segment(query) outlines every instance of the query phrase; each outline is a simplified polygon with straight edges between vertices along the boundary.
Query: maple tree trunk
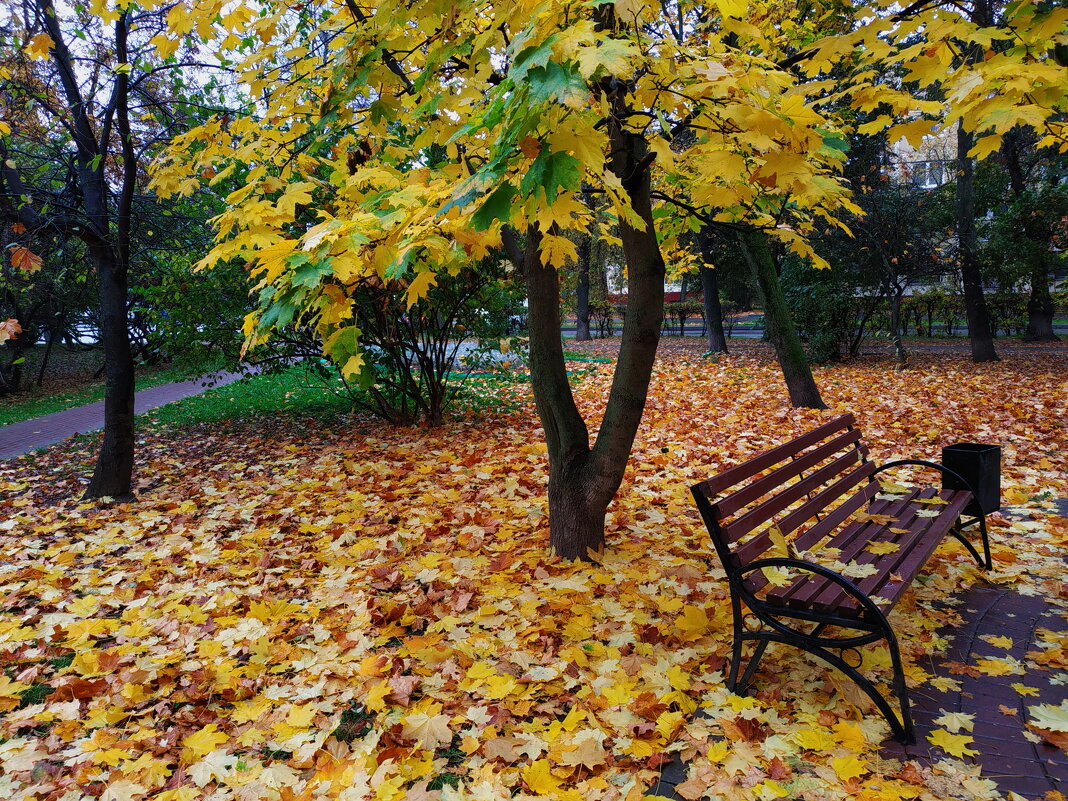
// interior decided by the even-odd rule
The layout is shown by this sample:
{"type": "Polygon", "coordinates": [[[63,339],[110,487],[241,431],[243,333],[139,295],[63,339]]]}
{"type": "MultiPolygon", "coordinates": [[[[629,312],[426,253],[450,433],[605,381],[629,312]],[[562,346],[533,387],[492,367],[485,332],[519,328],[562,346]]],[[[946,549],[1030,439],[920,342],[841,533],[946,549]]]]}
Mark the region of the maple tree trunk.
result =
{"type": "Polygon", "coordinates": [[[556,554],[569,559],[586,559],[603,549],[605,512],[622,481],[637,429],[643,414],[663,319],[665,267],[653,225],[646,142],[638,135],[626,132],[614,120],[609,126],[613,147],[613,170],[620,176],[636,213],[644,220],[645,230],[638,230],[624,220],[618,225],[627,267],[628,299],[621,342],[610,393],[596,441],[591,449],[587,426],[576,406],[566,372],[560,330],[559,276],[556,270],[541,263],[540,248],[541,236],[535,225],[528,228],[523,264],[528,296],[531,378],[537,411],[544,431],[550,466],[548,494],[549,506],[550,546],[556,554]]]}
{"type": "MultiPolygon", "coordinates": [[[[1025,235],[1032,243],[1032,247],[1027,250],[1030,263],[1030,294],[1027,306],[1028,321],[1025,336],[1026,341],[1055,341],[1059,340],[1053,329],[1055,306],[1049,290],[1049,267],[1046,255],[1052,233],[1040,215],[1028,214],[1024,207],[1019,224],[1025,235]]],[[[1022,201],[1026,193],[1026,184],[1020,159],[1021,133],[1017,128],[1005,136],[1002,153],[1010,179],[1011,188],[1018,201],[1022,201]]]]}
{"type": "Polygon", "coordinates": [[[792,405],[798,407],[822,409],[826,407],[812,374],[811,369],[792,320],[775,268],[774,259],[763,232],[750,229],[738,234],[738,242],[762,301],[765,330],[774,349],[782,371],[792,405]]]}
{"type": "Polygon", "coordinates": [[[600,550],[604,536],[604,513],[616,487],[605,487],[600,494],[591,493],[588,472],[591,459],[588,429],[575,404],[566,372],[560,329],[559,276],[554,268],[542,264],[539,252],[541,236],[535,226],[528,228],[523,267],[527,285],[530,347],[530,373],[537,411],[544,431],[550,466],[548,493],[549,503],[550,543],[555,553],[568,558],[585,558],[589,549],[600,550]]]}
{"type": "Polygon", "coordinates": [[[590,280],[591,244],[589,236],[584,236],[578,245],[578,271],[576,293],[576,341],[587,341],[591,340],[590,325],[590,308],[589,304],[590,288],[590,280]]]}
{"type": "Polygon", "coordinates": [[[700,271],[703,295],[703,301],[708,349],[713,353],[728,353],[728,347],[723,324],[722,305],[719,298],[718,277],[715,269],[702,264],[700,271]]]}
{"type": "Polygon", "coordinates": [[[974,214],[975,193],[973,160],[967,155],[973,144],[973,136],[959,123],[957,133],[957,159],[958,167],[957,190],[957,227],[959,256],[968,328],[973,361],[977,363],[1000,360],[994,347],[989,313],[983,292],[978,256],[974,214]]]}
{"type": "Polygon", "coordinates": [[[126,319],[127,276],[108,247],[95,247],[92,260],[98,276],[101,320],[101,338],[104,345],[106,383],[104,405],[104,437],[85,497],[92,498],[109,496],[125,499],[130,498],[134,452],[134,368],[126,319]]]}

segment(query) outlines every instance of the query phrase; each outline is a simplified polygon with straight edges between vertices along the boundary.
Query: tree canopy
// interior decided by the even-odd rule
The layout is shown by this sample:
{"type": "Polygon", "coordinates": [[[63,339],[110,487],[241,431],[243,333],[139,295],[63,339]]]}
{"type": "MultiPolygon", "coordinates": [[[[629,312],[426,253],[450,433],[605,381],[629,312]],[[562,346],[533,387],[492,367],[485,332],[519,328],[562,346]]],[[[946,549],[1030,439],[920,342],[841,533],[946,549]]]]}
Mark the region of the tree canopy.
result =
{"type": "Polygon", "coordinates": [[[1041,129],[1041,144],[1065,147],[1064,70],[1048,54],[1064,32],[1068,11],[1025,1],[1004,6],[984,24],[938,3],[918,3],[903,11],[884,3],[720,3],[438,2],[360,4],[354,1],[327,5],[267,3],[259,15],[244,6],[221,16],[219,2],[179,4],[169,13],[170,33],[156,44],[165,53],[181,35],[214,41],[234,58],[249,95],[246,114],[216,118],[181,139],[155,178],[160,192],[187,192],[240,171],[243,182],[218,220],[220,240],[204,263],[237,258],[252,263],[261,300],[245,331],[254,341],[303,312],[311,312],[331,353],[355,372],[362,363],[347,306],[347,288],[362,280],[397,281],[410,303],[426,294],[438,271],[451,270],[499,245],[501,226],[538,226],[544,262],[556,268],[577,255],[564,232],[589,226],[589,212],[573,194],[584,186],[607,196],[617,217],[639,224],[608,156],[607,118],[614,117],[647,140],[656,171],[654,190],[666,203],[721,223],[759,226],[819,264],[806,239],[813,216],[834,219],[842,209],[856,211],[837,173],[844,158],[850,107],[881,112],[863,126],[867,133],[890,127],[913,140],[960,119],[980,135],[973,152],[981,157],[997,149],[1004,134],[1020,123],[1041,129]],[[897,86],[879,79],[887,62],[902,65],[897,86]],[[981,48],[982,59],[963,59],[968,49],[981,48]]]}

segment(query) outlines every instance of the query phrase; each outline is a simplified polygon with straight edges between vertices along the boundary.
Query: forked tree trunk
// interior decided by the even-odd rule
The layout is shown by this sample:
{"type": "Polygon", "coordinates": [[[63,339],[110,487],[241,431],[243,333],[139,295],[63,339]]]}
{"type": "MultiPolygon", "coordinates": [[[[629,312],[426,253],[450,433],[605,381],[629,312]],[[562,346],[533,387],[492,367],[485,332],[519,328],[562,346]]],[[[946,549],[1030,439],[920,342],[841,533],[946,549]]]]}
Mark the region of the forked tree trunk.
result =
{"type": "Polygon", "coordinates": [[[614,152],[613,171],[621,177],[634,209],[645,223],[645,230],[637,230],[622,219],[619,226],[627,268],[628,296],[623,332],[611,391],[595,444],[590,448],[588,429],[576,406],[566,373],[560,336],[559,279],[555,270],[542,264],[539,253],[541,235],[534,226],[528,227],[523,267],[527,285],[529,313],[531,378],[536,405],[548,448],[550,545],[555,553],[568,559],[584,559],[603,549],[605,514],[621,483],[646,400],[663,318],[665,268],[653,228],[646,144],[640,136],[623,131],[613,122],[608,126],[614,152]]]}
{"type": "Polygon", "coordinates": [[[1048,268],[1044,260],[1042,264],[1033,267],[1031,273],[1031,290],[1027,306],[1028,318],[1025,340],[1033,342],[1048,341],[1058,341],[1059,338],[1054,331],[1053,324],[1055,313],[1055,305],[1049,289],[1048,268]]]}
{"type": "Polygon", "coordinates": [[[738,243],[762,300],[765,330],[774,349],[784,377],[791,403],[794,407],[817,408],[826,408],[812,374],[811,369],[789,312],[775,268],[774,258],[767,241],[766,233],[750,229],[738,234],[738,243]]]}
{"type": "Polygon", "coordinates": [[[957,222],[958,249],[972,357],[975,363],[1000,360],[994,346],[989,313],[983,293],[975,225],[975,210],[974,163],[968,152],[973,144],[973,137],[962,125],[958,123],[957,140],[957,163],[958,169],[956,206],[957,222]]]}

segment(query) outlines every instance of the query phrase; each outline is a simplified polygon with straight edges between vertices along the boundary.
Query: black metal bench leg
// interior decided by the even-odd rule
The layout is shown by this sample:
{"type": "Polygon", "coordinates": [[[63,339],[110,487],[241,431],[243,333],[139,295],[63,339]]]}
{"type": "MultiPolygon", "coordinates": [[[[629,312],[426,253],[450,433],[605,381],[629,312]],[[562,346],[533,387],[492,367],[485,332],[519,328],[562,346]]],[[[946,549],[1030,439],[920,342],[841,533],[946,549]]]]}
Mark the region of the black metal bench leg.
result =
{"type": "Polygon", "coordinates": [[[962,543],[980,565],[988,570],[992,568],[992,560],[987,526],[984,513],[964,524],[960,519],[949,533],[962,543]],[[963,529],[979,522],[983,551],[982,556],[968,539],[964,536],[963,529]]]}
{"type": "Polygon", "coordinates": [[[737,695],[742,695],[746,694],[749,683],[759,664],[769,643],[768,639],[760,639],[741,679],[737,687],[734,691],[737,695]]]}
{"type": "Polygon", "coordinates": [[[887,638],[887,646],[890,650],[892,665],[894,673],[894,689],[899,701],[901,716],[901,733],[896,738],[905,745],[910,745],[916,742],[913,720],[911,715],[908,691],[898,644],[894,635],[891,632],[887,638]]]}
{"type": "Polygon", "coordinates": [[[732,604],[734,632],[732,649],[731,666],[726,685],[729,691],[734,692],[739,672],[744,636],[744,621],[742,615],[740,602],[736,594],[732,591],[732,604]]]}

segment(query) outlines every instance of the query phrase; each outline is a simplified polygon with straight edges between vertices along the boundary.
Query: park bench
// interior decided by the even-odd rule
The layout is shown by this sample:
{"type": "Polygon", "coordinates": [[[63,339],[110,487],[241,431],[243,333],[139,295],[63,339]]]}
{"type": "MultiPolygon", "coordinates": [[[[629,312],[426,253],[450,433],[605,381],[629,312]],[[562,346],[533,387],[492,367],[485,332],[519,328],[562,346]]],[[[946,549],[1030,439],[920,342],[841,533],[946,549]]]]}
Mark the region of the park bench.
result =
{"type": "Polygon", "coordinates": [[[692,492],[727,575],[734,618],[734,639],[728,689],[743,694],[769,643],[782,643],[804,649],[846,674],[869,696],[888,722],[896,738],[910,744],[915,738],[899,648],[887,616],[947,533],[960,540],[979,563],[989,569],[991,562],[985,517],[971,491],[890,485],[885,491],[876,476],[887,469],[907,466],[938,469],[955,486],[969,487],[967,480],[940,464],[921,460],[898,460],[876,468],[850,413],[691,487],[692,492]],[[900,704],[900,721],[884,695],[844,657],[861,646],[885,639],[893,667],[893,688],[900,704]],[[745,641],[757,643],[740,682],[737,678],[745,641]],[[978,523],[983,555],[964,537],[964,529],[978,523]],[[759,627],[747,627],[747,618],[759,622],[759,627]]]}

